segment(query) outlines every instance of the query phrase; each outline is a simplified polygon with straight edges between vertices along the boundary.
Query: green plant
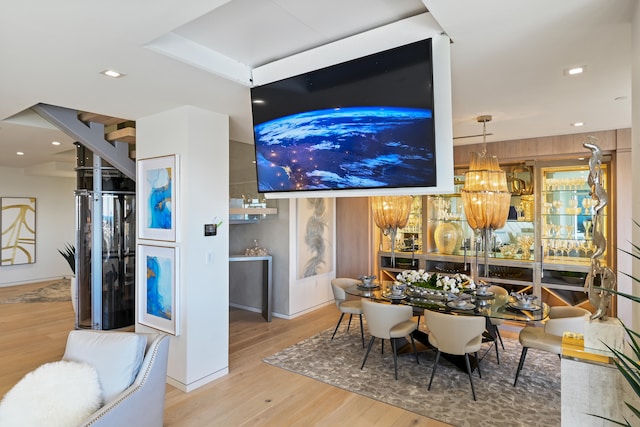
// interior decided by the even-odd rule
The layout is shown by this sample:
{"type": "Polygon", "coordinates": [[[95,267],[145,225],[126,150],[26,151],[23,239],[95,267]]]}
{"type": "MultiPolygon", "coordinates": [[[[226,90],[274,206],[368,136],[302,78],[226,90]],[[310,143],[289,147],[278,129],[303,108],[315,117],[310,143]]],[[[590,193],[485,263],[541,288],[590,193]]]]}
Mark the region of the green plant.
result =
{"type": "Polygon", "coordinates": [[[74,245],[65,242],[65,246],[63,250],[59,249],[58,250],[58,251],[68,263],[70,267],[72,270],[73,274],[75,274],[75,249],[74,245]]]}
{"type": "MultiPolygon", "coordinates": [[[[614,362],[618,370],[629,384],[636,396],[640,397],[640,341],[640,333],[628,328],[625,324],[621,322],[629,338],[629,342],[633,355],[629,355],[622,352],[607,345],[607,348],[615,355],[614,362]]],[[[617,291],[600,287],[596,287],[596,289],[603,290],[631,300],[631,301],[640,303],[640,297],[617,291]]],[[[636,260],[640,260],[640,246],[636,245],[632,243],[632,252],[625,251],[620,249],[620,251],[631,256],[636,260]]],[[[632,425],[626,418],[624,423],[594,414],[590,414],[596,417],[605,419],[617,425],[631,427],[632,425]]],[[[627,401],[625,404],[636,417],[640,418],[640,409],[635,407],[627,401]]],[[[634,284],[640,283],[640,279],[626,273],[621,273],[633,280],[634,284]]],[[[634,220],[634,224],[640,228],[640,224],[634,220]]]]}

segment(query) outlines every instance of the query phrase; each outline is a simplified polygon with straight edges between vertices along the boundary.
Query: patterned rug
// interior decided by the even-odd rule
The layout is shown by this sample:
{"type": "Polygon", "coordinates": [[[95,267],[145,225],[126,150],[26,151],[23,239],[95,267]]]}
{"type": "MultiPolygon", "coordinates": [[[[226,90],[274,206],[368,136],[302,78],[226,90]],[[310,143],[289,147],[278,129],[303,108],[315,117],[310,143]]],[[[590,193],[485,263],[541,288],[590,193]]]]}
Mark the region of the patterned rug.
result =
{"type": "Polygon", "coordinates": [[[15,296],[0,300],[0,304],[23,303],[46,302],[52,302],[71,301],[70,285],[70,279],[61,279],[40,288],[15,296]]]}
{"type": "MultiPolygon", "coordinates": [[[[496,362],[495,350],[485,343],[480,353],[482,378],[474,371],[473,380],[478,401],[473,401],[468,375],[441,357],[430,392],[427,388],[435,355],[434,351],[421,352],[419,357],[420,365],[416,364],[413,354],[400,355],[398,359],[398,380],[394,381],[393,358],[389,343],[385,341],[385,354],[380,353],[380,340],[376,340],[364,368],[360,369],[365,350],[361,346],[359,329],[356,325],[347,335],[342,328],[331,342],[331,328],[262,360],[267,363],[310,378],[399,407],[409,411],[459,427],[474,426],[508,427],[527,426],[560,426],[560,361],[557,355],[530,349],[523,370],[520,375],[517,387],[512,386],[521,351],[521,347],[517,340],[504,339],[505,351],[500,350],[500,366],[496,362]]],[[[365,339],[368,346],[369,339],[365,330],[365,339]]]]}

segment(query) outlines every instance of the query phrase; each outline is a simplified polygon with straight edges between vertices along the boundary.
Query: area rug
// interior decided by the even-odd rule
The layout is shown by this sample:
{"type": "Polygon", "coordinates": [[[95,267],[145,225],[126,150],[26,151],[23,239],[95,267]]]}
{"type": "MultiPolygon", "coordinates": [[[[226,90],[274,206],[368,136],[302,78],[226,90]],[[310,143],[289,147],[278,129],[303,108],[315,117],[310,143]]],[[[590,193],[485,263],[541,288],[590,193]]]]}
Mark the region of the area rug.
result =
{"type": "Polygon", "coordinates": [[[36,289],[24,293],[19,295],[0,300],[0,304],[21,303],[49,302],[71,301],[70,284],[70,280],[66,279],[62,279],[36,289]]]}
{"type": "Polygon", "coordinates": [[[376,341],[364,368],[360,369],[365,350],[361,346],[359,328],[352,328],[348,335],[340,330],[331,342],[331,328],[264,359],[264,362],[358,394],[402,408],[409,411],[459,427],[474,426],[508,427],[527,426],[560,426],[560,361],[557,355],[531,349],[528,353],[525,365],[520,375],[517,387],[512,386],[521,351],[521,347],[517,340],[504,339],[505,350],[500,349],[500,365],[496,363],[495,349],[484,343],[480,357],[484,356],[481,363],[482,379],[475,371],[473,377],[477,400],[473,400],[468,375],[447,361],[441,359],[430,392],[427,388],[435,355],[434,351],[420,352],[418,366],[412,353],[400,355],[398,361],[398,381],[394,380],[393,357],[389,343],[385,342],[385,352],[381,355],[380,340],[376,341]]]}

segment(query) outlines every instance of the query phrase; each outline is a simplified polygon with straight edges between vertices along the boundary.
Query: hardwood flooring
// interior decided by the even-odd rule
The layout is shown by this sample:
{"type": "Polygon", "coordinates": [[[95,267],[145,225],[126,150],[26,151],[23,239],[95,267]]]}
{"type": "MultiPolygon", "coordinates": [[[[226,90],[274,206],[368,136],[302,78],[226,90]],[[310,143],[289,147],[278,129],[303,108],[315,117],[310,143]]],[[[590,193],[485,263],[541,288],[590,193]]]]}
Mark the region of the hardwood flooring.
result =
{"type": "MultiPolygon", "coordinates": [[[[189,393],[184,393],[167,384],[164,426],[196,427],[205,426],[305,426],[412,426],[439,427],[448,425],[275,367],[262,363],[261,359],[320,331],[335,326],[339,315],[333,304],[292,320],[276,318],[270,323],[265,322],[260,314],[236,309],[230,309],[230,366],[228,375],[189,393]]],[[[71,302],[0,304],[0,396],[4,395],[23,376],[43,363],[58,360],[62,357],[68,333],[74,326],[71,302]]],[[[0,298],[10,296],[16,289],[0,288],[0,298]]]]}

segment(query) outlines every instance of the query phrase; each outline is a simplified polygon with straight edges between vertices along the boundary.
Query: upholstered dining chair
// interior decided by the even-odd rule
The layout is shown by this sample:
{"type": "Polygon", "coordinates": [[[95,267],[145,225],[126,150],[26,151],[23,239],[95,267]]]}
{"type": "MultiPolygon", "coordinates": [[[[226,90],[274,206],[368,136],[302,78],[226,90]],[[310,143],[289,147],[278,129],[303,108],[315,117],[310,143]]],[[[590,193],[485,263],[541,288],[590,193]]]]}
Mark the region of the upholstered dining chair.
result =
{"type": "Polygon", "coordinates": [[[425,310],[425,319],[428,331],[428,342],[437,350],[428,387],[430,391],[441,353],[464,356],[466,367],[470,382],[474,401],[476,400],[476,396],[472,378],[472,372],[469,357],[469,353],[474,353],[479,376],[481,379],[480,362],[478,356],[478,352],[482,344],[482,339],[486,326],[486,322],[484,318],[479,316],[469,316],[441,313],[429,310],[425,310]]]}
{"type": "Polygon", "coordinates": [[[397,341],[402,338],[409,336],[411,340],[416,361],[419,365],[419,361],[414,338],[411,334],[418,328],[418,324],[412,320],[413,314],[412,306],[380,303],[367,300],[362,300],[362,310],[368,326],[371,338],[360,369],[363,369],[376,337],[382,339],[382,346],[386,338],[391,341],[394,360],[395,379],[398,380],[397,357],[397,341]]]}
{"type": "Polygon", "coordinates": [[[520,358],[513,386],[516,386],[520,372],[524,364],[528,349],[532,348],[553,353],[560,355],[562,350],[562,337],[565,332],[583,333],[584,330],[585,314],[591,314],[588,310],[578,307],[557,306],[550,308],[549,316],[543,327],[535,326],[527,326],[520,331],[519,336],[519,340],[523,348],[520,358]]]}
{"type": "Polygon", "coordinates": [[[362,305],[360,300],[347,300],[347,295],[344,289],[352,286],[356,286],[361,283],[359,280],[350,278],[334,278],[331,282],[332,289],[336,305],[341,313],[340,317],[331,338],[332,341],[342,321],[345,314],[349,314],[349,319],[347,329],[348,333],[353,315],[356,314],[359,316],[362,346],[364,348],[365,344],[362,317],[362,305]]]}
{"type": "MultiPolygon", "coordinates": [[[[495,341],[498,340],[503,351],[505,349],[502,338],[500,334],[499,326],[503,324],[505,320],[494,318],[489,318],[489,333],[495,341]]],[[[495,285],[487,287],[487,291],[493,293],[495,298],[508,298],[509,292],[505,288],[495,285]]],[[[500,364],[499,351],[497,346],[497,342],[494,342],[496,349],[496,355],[497,363],[500,364]]]]}

